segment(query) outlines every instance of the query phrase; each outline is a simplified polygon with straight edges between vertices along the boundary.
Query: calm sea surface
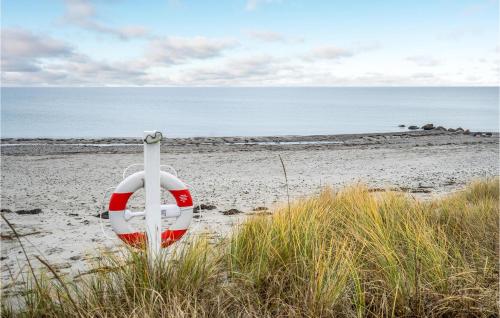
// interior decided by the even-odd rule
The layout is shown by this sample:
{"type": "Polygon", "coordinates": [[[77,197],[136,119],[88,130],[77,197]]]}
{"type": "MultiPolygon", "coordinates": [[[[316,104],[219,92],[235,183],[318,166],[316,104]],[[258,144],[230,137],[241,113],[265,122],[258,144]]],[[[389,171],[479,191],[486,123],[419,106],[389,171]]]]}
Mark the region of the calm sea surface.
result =
{"type": "Polygon", "coordinates": [[[218,136],[304,135],[399,131],[398,124],[421,125],[429,122],[447,127],[460,127],[484,131],[498,131],[499,101],[499,87],[485,88],[1,88],[1,137],[139,137],[144,130],[160,129],[165,135],[172,137],[218,136]]]}

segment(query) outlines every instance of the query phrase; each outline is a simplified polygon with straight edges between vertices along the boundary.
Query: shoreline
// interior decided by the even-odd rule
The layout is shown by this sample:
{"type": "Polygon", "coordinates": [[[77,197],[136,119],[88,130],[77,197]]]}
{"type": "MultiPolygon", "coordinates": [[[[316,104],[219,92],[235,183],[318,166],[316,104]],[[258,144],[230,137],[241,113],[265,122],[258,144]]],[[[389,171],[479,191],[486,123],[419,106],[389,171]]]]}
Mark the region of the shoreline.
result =
{"type": "MultiPolygon", "coordinates": [[[[208,142],[234,142],[238,141],[243,142],[246,140],[263,141],[274,139],[283,141],[300,140],[319,140],[342,139],[349,139],[357,137],[381,135],[386,136],[410,135],[415,136],[441,135],[472,135],[476,133],[498,135],[500,132],[490,131],[472,131],[467,134],[463,132],[452,132],[433,129],[431,130],[409,130],[403,127],[401,131],[382,132],[349,133],[335,134],[277,135],[235,136],[204,136],[182,137],[163,137],[162,142],[177,144],[208,142]]],[[[137,137],[70,137],[66,138],[48,137],[2,137],[0,140],[1,144],[24,143],[43,143],[58,144],[79,143],[102,144],[110,143],[129,144],[142,144],[141,138],[137,137]]]]}
{"type": "MultiPolygon", "coordinates": [[[[422,146],[434,141],[435,145],[450,144],[479,143],[494,141],[499,138],[499,132],[473,132],[469,133],[428,130],[413,131],[326,135],[289,135],[283,136],[213,137],[163,138],[161,152],[172,152],[176,153],[189,152],[237,151],[270,150],[293,150],[317,148],[323,149],[366,146],[385,146],[389,147],[400,146],[422,146]]],[[[38,155],[92,153],[135,153],[142,152],[142,138],[110,138],[0,138],[0,148],[3,155],[38,155]]]]}

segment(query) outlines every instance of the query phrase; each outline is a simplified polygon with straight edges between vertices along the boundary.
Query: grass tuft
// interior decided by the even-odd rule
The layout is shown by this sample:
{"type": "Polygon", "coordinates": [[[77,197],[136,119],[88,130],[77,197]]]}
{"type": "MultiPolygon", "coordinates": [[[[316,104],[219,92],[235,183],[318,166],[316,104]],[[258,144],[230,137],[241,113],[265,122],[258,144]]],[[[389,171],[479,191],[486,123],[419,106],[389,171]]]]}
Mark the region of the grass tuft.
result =
{"type": "Polygon", "coordinates": [[[233,235],[214,245],[201,238],[190,241],[184,247],[162,254],[152,271],[144,254],[131,249],[120,255],[105,255],[93,267],[92,274],[74,282],[60,277],[51,280],[47,274],[38,275],[25,282],[24,307],[12,310],[5,299],[2,304],[3,316],[36,317],[251,317],[418,317],[423,316],[444,317],[467,316],[488,317],[498,315],[498,270],[499,179],[474,182],[464,190],[442,198],[421,202],[397,192],[373,193],[359,184],[337,192],[327,188],[319,195],[293,203],[276,211],[272,216],[254,216],[235,228],[233,235]]]}

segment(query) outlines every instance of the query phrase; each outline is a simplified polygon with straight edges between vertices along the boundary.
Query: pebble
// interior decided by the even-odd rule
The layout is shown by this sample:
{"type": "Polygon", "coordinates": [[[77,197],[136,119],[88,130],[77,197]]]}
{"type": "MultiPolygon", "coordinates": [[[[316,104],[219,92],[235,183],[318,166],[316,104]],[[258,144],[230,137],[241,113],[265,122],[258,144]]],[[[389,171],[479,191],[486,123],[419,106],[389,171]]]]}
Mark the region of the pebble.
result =
{"type": "Polygon", "coordinates": [[[252,210],[254,211],[264,211],[269,209],[267,207],[259,206],[261,207],[257,207],[252,210]]]}
{"type": "Polygon", "coordinates": [[[238,214],[243,213],[243,212],[239,210],[232,208],[234,209],[230,209],[222,212],[223,215],[234,215],[238,214]]]}
{"type": "Polygon", "coordinates": [[[200,210],[211,210],[216,209],[216,207],[215,205],[207,204],[203,204],[202,202],[202,204],[195,206],[193,210],[193,213],[199,213],[200,210]]]}
{"type": "Polygon", "coordinates": [[[104,211],[106,212],[101,213],[103,214],[99,213],[96,215],[95,216],[95,217],[105,219],[109,219],[109,211],[104,211]]]}
{"type": "Polygon", "coordinates": [[[23,215],[32,215],[42,213],[42,210],[38,208],[34,208],[36,209],[24,210],[19,210],[15,211],[16,214],[23,215]]]}

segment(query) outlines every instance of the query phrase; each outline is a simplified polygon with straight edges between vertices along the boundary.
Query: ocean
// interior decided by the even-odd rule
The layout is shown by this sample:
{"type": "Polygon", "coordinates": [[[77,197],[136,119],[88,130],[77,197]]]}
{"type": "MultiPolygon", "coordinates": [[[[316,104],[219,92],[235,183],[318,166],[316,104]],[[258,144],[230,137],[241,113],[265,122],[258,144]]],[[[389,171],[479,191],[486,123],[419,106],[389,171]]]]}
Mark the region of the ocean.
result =
{"type": "Polygon", "coordinates": [[[3,138],[13,137],[22,138],[44,137],[48,138],[139,137],[144,130],[160,129],[166,137],[301,135],[388,132],[405,130],[397,125],[420,125],[432,123],[446,127],[461,127],[476,131],[499,131],[499,87],[436,87],[348,88],[306,87],[298,88],[154,88],[150,87],[118,88],[18,88],[1,87],[1,134],[3,138]]]}

